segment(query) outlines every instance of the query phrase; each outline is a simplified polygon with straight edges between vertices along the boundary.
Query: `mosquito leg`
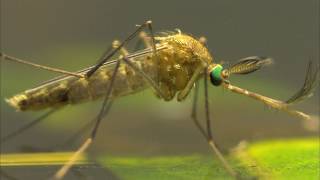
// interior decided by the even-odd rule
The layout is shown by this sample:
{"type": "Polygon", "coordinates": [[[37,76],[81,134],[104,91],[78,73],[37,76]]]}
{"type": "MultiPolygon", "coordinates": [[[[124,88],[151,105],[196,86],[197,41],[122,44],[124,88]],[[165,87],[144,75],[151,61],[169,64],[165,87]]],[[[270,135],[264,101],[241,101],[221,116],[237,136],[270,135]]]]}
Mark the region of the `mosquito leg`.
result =
{"type": "Polygon", "coordinates": [[[123,57],[122,60],[127,64],[135,71],[139,73],[140,73],[140,74],[154,89],[163,99],[167,99],[167,97],[161,90],[157,83],[151,78],[146,74],[139,68],[134,64],[126,57],[123,57]]]}
{"type": "MultiPolygon", "coordinates": [[[[130,54],[129,53],[127,49],[123,46],[117,51],[120,51],[120,53],[122,56],[126,56],[130,54]]],[[[121,44],[122,43],[118,40],[114,40],[112,43],[112,47],[113,49],[117,49],[121,44]]]]}
{"type": "Polygon", "coordinates": [[[206,121],[207,133],[207,137],[208,143],[214,152],[225,168],[231,176],[236,177],[237,175],[235,171],[234,171],[226,160],[223,156],[221,152],[214,141],[211,130],[211,124],[209,108],[209,104],[208,89],[208,81],[207,77],[208,77],[206,73],[207,73],[207,69],[206,68],[204,72],[206,76],[204,78],[204,85],[205,103],[205,111],[206,121]]]}
{"type": "MultiPolygon", "coordinates": [[[[205,75],[204,80],[204,87],[205,103],[205,109],[206,123],[207,133],[209,140],[212,139],[211,124],[209,108],[209,104],[208,89],[208,80],[206,75],[205,75]]],[[[206,74],[207,72],[206,68],[204,72],[206,74]]]]}
{"type": "Polygon", "coordinates": [[[52,146],[46,148],[42,148],[31,146],[22,146],[21,149],[22,152],[45,152],[43,151],[51,152],[56,151],[64,147],[71,146],[77,139],[81,139],[81,138],[85,133],[85,132],[89,130],[89,128],[93,126],[96,121],[96,119],[94,119],[88,122],[73,134],[65,141],[63,143],[59,143],[52,146]]]}
{"type": "MultiPolygon", "coordinates": [[[[151,39],[151,44],[153,51],[153,56],[155,57],[156,61],[155,65],[156,64],[157,66],[155,67],[158,67],[160,62],[160,59],[157,52],[156,45],[155,37],[153,32],[152,23],[153,22],[149,21],[148,20],[147,27],[150,33],[151,39]]],[[[157,82],[157,86],[159,86],[158,81],[159,83],[159,73],[160,72],[156,71],[157,73],[155,77],[155,81],[157,82]]],[[[159,95],[161,96],[160,93],[159,95]]]]}
{"type": "Polygon", "coordinates": [[[147,21],[141,25],[130,35],[122,42],[120,44],[118,47],[109,53],[104,54],[99,61],[99,63],[93,67],[90,71],[88,71],[86,75],[88,78],[97,70],[112,57],[117,52],[125,45],[131,40],[140,32],[146,27],[149,27],[149,24],[151,24],[151,21],[147,21]]]}
{"type": "Polygon", "coordinates": [[[139,35],[140,39],[141,39],[145,46],[145,47],[149,48],[153,47],[152,46],[151,42],[152,43],[150,40],[150,37],[148,36],[146,32],[142,31],[141,31],[139,35]]]}
{"type": "Polygon", "coordinates": [[[181,101],[186,98],[189,93],[191,90],[194,84],[199,77],[203,71],[204,67],[203,66],[199,66],[194,72],[191,78],[184,89],[178,93],[177,100],[180,101],[181,101]]]}
{"type": "MultiPolygon", "coordinates": [[[[216,145],[213,140],[212,135],[210,128],[209,103],[207,99],[208,99],[208,94],[206,90],[205,91],[205,95],[206,99],[205,101],[206,117],[206,121],[207,133],[206,131],[201,125],[197,118],[197,110],[198,94],[199,88],[197,84],[195,86],[194,97],[193,101],[192,112],[191,116],[196,126],[204,137],[208,142],[210,146],[223,164],[226,169],[231,175],[235,177],[237,175],[236,174],[232,169],[231,167],[224,158],[222,154],[216,145]]],[[[205,88],[207,88],[207,86],[205,83],[205,88]]]]}
{"type": "MultiPolygon", "coordinates": [[[[89,77],[101,66],[111,58],[114,54],[120,50],[132,39],[145,28],[147,27],[150,32],[151,36],[151,45],[153,49],[153,53],[157,58],[158,63],[159,61],[159,59],[157,55],[155,40],[152,27],[151,25],[152,23],[151,21],[147,21],[144,23],[126,39],[122,42],[115,41],[116,43],[114,50],[112,51],[107,55],[102,57],[102,58],[99,63],[95,66],[89,71],[87,72],[86,76],[89,77]]],[[[140,33],[140,36],[142,39],[143,37],[146,44],[148,42],[147,37],[143,35],[143,33],[142,32],[142,38],[140,33]]],[[[147,78],[147,81],[152,84],[156,84],[149,78],[147,78]]],[[[160,93],[162,91],[158,90],[156,90],[160,93]]],[[[122,58],[126,61],[126,58],[122,58]]],[[[124,52],[125,56],[127,55],[124,52]]],[[[146,77],[148,76],[143,76],[146,77]]],[[[154,87],[156,88],[155,85],[154,87]]],[[[140,72],[142,72],[141,70],[140,72]]],[[[163,95],[162,97],[164,97],[163,95]]]]}
{"type": "Polygon", "coordinates": [[[143,47],[144,44],[144,47],[148,48],[152,48],[152,47],[151,43],[150,38],[145,31],[141,31],[139,34],[139,39],[136,43],[133,49],[133,51],[137,51],[143,47]]]}
{"type": "Polygon", "coordinates": [[[53,109],[51,110],[39,117],[35,119],[29,123],[21,127],[15,131],[14,131],[7,135],[1,138],[1,144],[2,144],[15,137],[25,131],[33,127],[41,122],[43,122],[46,118],[59,110],[61,109],[53,109]]]}
{"type": "MultiPolygon", "coordinates": [[[[192,76],[185,88],[178,94],[178,101],[181,101],[186,98],[186,97],[189,93],[191,90],[193,85],[199,77],[205,67],[203,66],[199,66],[195,71],[192,76]]],[[[205,46],[207,41],[205,37],[200,37],[199,40],[199,42],[205,46]]]]}
{"type": "Polygon", "coordinates": [[[73,76],[80,78],[84,78],[84,76],[80,74],[71,72],[56,68],[49,67],[47,66],[41,65],[27,61],[14,57],[1,53],[0,54],[1,59],[6,60],[12,61],[15,62],[32,66],[37,68],[46,70],[63,74],[73,76]]]}
{"type": "MultiPolygon", "coordinates": [[[[93,126],[97,119],[97,116],[96,118],[84,124],[80,129],[75,132],[66,140],[62,143],[57,144],[49,147],[48,148],[44,148],[44,150],[49,151],[53,151],[58,149],[62,147],[66,147],[72,145],[77,139],[81,139],[81,138],[85,133],[85,132],[89,130],[89,128],[93,126]]],[[[111,108],[113,101],[110,101],[106,107],[104,112],[104,116],[108,113],[111,108]]],[[[42,148],[41,148],[27,147],[29,152],[31,148],[31,150],[32,152],[37,151],[43,151],[42,148]]]]}
{"type": "Polygon", "coordinates": [[[110,83],[108,86],[106,95],[103,102],[102,107],[97,117],[95,125],[93,129],[89,138],[85,140],[85,141],[80,147],[73,155],[65,165],[58,170],[54,176],[54,179],[58,180],[63,178],[65,175],[73,165],[74,163],[83,152],[85,152],[92,143],[96,136],[97,132],[99,126],[101,121],[106,114],[104,113],[105,111],[108,100],[112,91],[112,88],[115,81],[116,75],[117,75],[120,64],[120,61],[117,61],[114,71],[112,75],[110,83]]]}
{"type": "MultiPolygon", "coordinates": [[[[71,144],[72,144],[78,139],[96,122],[98,117],[96,117],[96,118],[90,121],[83,126],[78,130],[64,142],[61,144],[56,145],[49,149],[57,149],[57,147],[63,147],[68,146],[71,144]]],[[[120,43],[118,40],[114,40],[112,43],[112,44],[105,52],[100,59],[104,57],[114,49],[116,49],[119,47],[120,43]]],[[[103,116],[108,113],[112,105],[112,101],[110,101],[106,106],[104,113],[103,111],[103,116]]],[[[120,49],[119,50],[122,55],[127,55],[129,54],[127,50],[123,47],[120,49]]]]}
{"type": "Polygon", "coordinates": [[[195,87],[193,100],[192,111],[191,118],[192,118],[194,123],[201,133],[207,140],[208,138],[208,137],[205,130],[204,129],[201,125],[198,119],[197,118],[197,109],[198,99],[199,89],[199,85],[196,83],[195,82],[195,87]]]}
{"type": "MultiPolygon", "coordinates": [[[[89,71],[87,72],[86,76],[89,77],[101,66],[111,58],[115,53],[119,51],[123,51],[124,49],[123,47],[132,39],[145,28],[147,27],[150,32],[153,51],[154,56],[156,56],[157,62],[159,62],[157,54],[155,40],[152,27],[151,24],[153,23],[150,21],[146,21],[144,24],[140,25],[138,29],[132,33],[129,37],[122,42],[115,41],[113,44],[115,44],[114,49],[114,50],[109,53],[109,54],[102,58],[100,62],[89,71]]],[[[132,63],[130,61],[126,56],[127,54],[123,52],[121,53],[125,56],[121,59],[123,60],[130,66],[135,70],[141,74],[152,86],[162,98],[166,99],[166,97],[162,92],[159,87],[159,86],[156,82],[149,77],[141,70],[138,68],[132,63]]],[[[147,42],[147,37],[145,37],[145,42],[147,42]]]]}
{"type": "MultiPolygon", "coordinates": [[[[78,158],[78,156],[85,152],[87,148],[91,145],[93,141],[96,136],[98,128],[102,119],[105,115],[104,113],[107,103],[108,100],[110,96],[112,89],[116,76],[117,73],[120,66],[120,61],[117,61],[109,86],[108,86],[106,95],[101,109],[97,117],[95,125],[91,133],[91,135],[80,147],[69,160],[63,167],[59,169],[54,176],[54,179],[62,179],[78,158]]],[[[89,71],[87,72],[86,77],[88,78],[100,67],[106,62],[116,53],[123,48],[123,46],[136,36],[136,34],[140,32],[145,26],[150,26],[148,25],[152,22],[151,21],[147,21],[142,25],[124,41],[118,45],[117,46],[114,50],[109,53],[108,54],[108,55],[104,54],[101,59],[100,62],[89,71]]],[[[129,63],[129,61],[126,57],[122,59],[127,59],[129,63]]],[[[148,76],[144,76],[147,77],[150,79],[148,76]]],[[[124,52],[121,53],[125,54],[124,52]]]]}
{"type": "MultiPolygon", "coordinates": [[[[59,145],[55,146],[57,147],[61,146],[59,147],[69,146],[69,145],[74,143],[77,140],[75,139],[79,139],[84,133],[85,132],[96,122],[98,117],[96,117],[96,118],[92,120],[87,123],[77,131],[69,138],[63,143],[59,145]]],[[[108,113],[112,106],[112,101],[110,101],[106,106],[104,113],[103,111],[103,115],[104,117],[108,113]]]]}
{"type": "MultiPolygon", "coordinates": [[[[116,74],[120,65],[120,61],[118,61],[115,68],[110,84],[107,91],[107,95],[104,100],[102,107],[103,105],[103,107],[100,112],[96,119],[96,123],[94,128],[91,134],[91,137],[87,139],[74,155],[69,162],[56,173],[55,178],[57,179],[61,179],[72,165],[73,163],[76,159],[76,157],[87,149],[94,139],[96,135],[98,128],[99,125],[102,119],[108,112],[111,107],[111,101],[107,106],[107,100],[108,100],[111,93],[112,88],[116,75],[116,74]],[[75,160],[72,161],[72,159],[75,159],[75,160]]],[[[88,123],[71,137],[67,142],[69,144],[70,141],[74,141],[76,139],[75,138],[79,137],[80,133],[86,130],[95,121],[92,121],[88,123]]],[[[115,50],[119,47],[119,41],[115,40],[112,45],[115,50]]],[[[126,55],[128,54],[127,50],[123,47],[122,47],[118,50],[120,50],[122,55],[126,55]]],[[[149,76],[144,75],[147,77],[149,76]]]]}
{"type": "MultiPolygon", "coordinates": [[[[152,22],[151,21],[147,21],[146,25],[150,33],[151,39],[151,47],[152,45],[154,55],[157,56],[157,52],[156,48],[155,37],[153,31],[152,24],[151,26],[152,22]]],[[[159,58],[158,59],[159,61],[159,58]]]]}

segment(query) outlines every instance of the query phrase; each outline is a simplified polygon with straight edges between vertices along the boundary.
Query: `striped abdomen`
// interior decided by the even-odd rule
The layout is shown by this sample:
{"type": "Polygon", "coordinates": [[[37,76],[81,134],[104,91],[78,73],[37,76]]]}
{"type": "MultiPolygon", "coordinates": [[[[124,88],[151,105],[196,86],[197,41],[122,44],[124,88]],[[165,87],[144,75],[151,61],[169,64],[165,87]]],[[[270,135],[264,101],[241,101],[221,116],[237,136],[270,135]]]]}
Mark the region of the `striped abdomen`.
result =
{"type": "MultiPolygon", "coordinates": [[[[55,107],[70,104],[74,104],[90,100],[94,100],[106,95],[107,90],[114,69],[114,65],[107,65],[102,67],[98,70],[88,79],[72,77],[67,77],[60,80],[45,84],[36,88],[28,90],[22,93],[16,95],[7,100],[7,102],[18,110],[24,111],[27,110],[37,110],[51,107],[55,107]]],[[[147,88],[147,84],[141,75],[135,72],[129,67],[121,63],[115,80],[110,98],[113,98],[126,95],[140,91],[147,88]]],[[[146,59],[141,61],[135,61],[136,64],[141,66],[141,67],[147,74],[151,74],[152,70],[152,63],[148,63],[146,59]]]]}

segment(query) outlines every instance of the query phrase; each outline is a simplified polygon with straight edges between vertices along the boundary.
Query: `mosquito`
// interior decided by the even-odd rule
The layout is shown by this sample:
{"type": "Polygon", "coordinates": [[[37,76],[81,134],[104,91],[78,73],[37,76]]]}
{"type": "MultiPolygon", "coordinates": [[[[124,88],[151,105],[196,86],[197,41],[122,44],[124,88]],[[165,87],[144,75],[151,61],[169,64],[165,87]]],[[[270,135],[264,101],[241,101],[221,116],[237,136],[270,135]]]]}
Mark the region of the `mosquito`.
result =
{"type": "Polygon", "coordinates": [[[138,25],[135,31],[122,42],[115,40],[109,49],[104,52],[97,64],[85,69],[76,72],[72,72],[36,64],[1,53],[2,60],[8,60],[63,74],[58,77],[43,83],[39,86],[25,91],[5,100],[18,111],[53,109],[46,114],[27,125],[4,137],[0,140],[3,142],[36,124],[51,114],[57,109],[67,105],[74,105],[90,100],[104,99],[98,115],[86,125],[92,127],[91,134],[78,148],[68,162],[55,173],[53,179],[62,179],[80,155],[88,149],[95,139],[99,125],[106,116],[113,102],[117,97],[124,96],[138,92],[148,88],[152,88],[156,97],[165,101],[184,101],[194,88],[194,93],[191,118],[226,171],[234,178],[239,178],[238,174],[226,160],[216,144],[212,134],[208,90],[209,81],[214,87],[221,87],[235,93],[249,97],[259,101],[270,107],[290,114],[306,121],[311,120],[309,115],[297,110],[292,109],[291,105],[311,96],[319,75],[319,68],[314,69],[312,63],[308,64],[306,77],[302,88],[287,101],[282,101],[270,98],[233,85],[228,79],[231,75],[242,75],[249,74],[270,64],[274,61],[268,57],[252,56],[241,59],[227,68],[216,62],[207,47],[205,37],[197,38],[177,30],[173,32],[165,32],[154,35],[151,21],[146,21],[142,25],[138,25]],[[205,119],[203,125],[199,120],[197,114],[199,87],[198,83],[202,78],[204,82],[204,97],[205,119]],[[146,48],[131,53],[125,47],[136,36],[146,48]]]}

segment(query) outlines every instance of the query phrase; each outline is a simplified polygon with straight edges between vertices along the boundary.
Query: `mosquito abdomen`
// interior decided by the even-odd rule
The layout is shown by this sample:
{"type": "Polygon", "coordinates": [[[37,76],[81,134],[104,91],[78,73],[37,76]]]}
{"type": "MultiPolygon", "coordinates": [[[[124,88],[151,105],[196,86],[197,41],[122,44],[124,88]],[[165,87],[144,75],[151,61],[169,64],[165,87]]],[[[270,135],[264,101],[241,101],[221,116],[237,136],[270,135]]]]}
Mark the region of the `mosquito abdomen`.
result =
{"type": "MultiPolygon", "coordinates": [[[[102,67],[92,75],[89,79],[72,77],[53,83],[25,91],[5,100],[18,111],[34,110],[38,110],[51,107],[53,108],[70,104],[75,104],[91,100],[95,100],[105,95],[113,73],[114,67],[106,66],[102,67]]],[[[113,85],[112,92],[109,98],[115,98],[137,92],[147,88],[147,84],[142,76],[132,70],[131,68],[124,64],[122,64],[119,68],[115,81],[113,85]]],[[[139,64],[146,72],[150,71],[151,66],[148,66],[147,63],[137,61],[134,63],[139,64]]]]}

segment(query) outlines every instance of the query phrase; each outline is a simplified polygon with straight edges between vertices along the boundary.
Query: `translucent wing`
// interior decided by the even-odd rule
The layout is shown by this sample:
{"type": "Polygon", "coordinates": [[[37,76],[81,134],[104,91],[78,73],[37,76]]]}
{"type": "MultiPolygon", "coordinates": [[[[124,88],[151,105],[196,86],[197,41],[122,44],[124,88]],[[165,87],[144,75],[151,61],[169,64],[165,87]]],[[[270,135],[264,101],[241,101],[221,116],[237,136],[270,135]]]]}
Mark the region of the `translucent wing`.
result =
{"type": "MultiPolygon", "coordinates": [[[[153,54],[151,53],[153,52],[152,48],[148,48],[131,54],[127,56],[129,59],[134,60],[140,60],[147,55],[153,54]]],[[[64,75],[51,79],[40,84],[39,85],[39,86],[31,90],[37,89],[50,84],[52,83],[56,83],[60,81],[70,79],[72,78],[76,80],[77,78],[72,76],[64,75]]],[[[112,60],[105,63],[102,67],[106,66],[110,66],[115,64],[121,58],[117,58],[119,59],[112,60]]],[[[95,66],[92,66],[78,71],[75,73],[82,74],[87,74],[85,73],[89,71],[95,66]]],[[[161,46],[157,47],[158,52],[159,51],[166,48],[166,46],[161,46]]]]}

